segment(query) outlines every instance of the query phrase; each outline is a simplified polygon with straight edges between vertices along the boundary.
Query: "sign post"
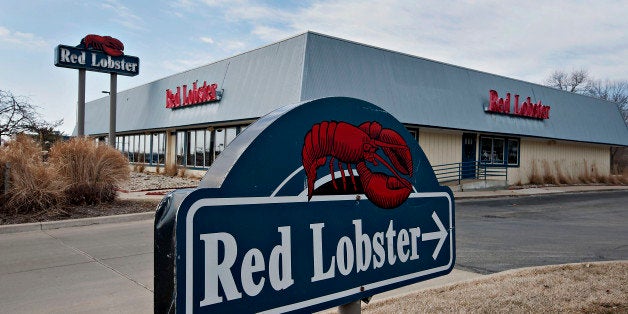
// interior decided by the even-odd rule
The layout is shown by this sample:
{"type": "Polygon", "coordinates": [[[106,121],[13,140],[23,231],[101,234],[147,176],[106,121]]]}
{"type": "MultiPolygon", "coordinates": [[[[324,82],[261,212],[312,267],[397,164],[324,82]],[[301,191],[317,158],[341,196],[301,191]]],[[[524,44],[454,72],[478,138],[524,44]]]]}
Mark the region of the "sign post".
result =
{"type": "Polygon", "coordinates": [[[78,98],[77,121],[77,135],[80,137],[84,136],[85,114],[85,96],[86,74],[86,69],[79,69],[78,72],[79,76],[78,81],[78,98]]]}
{"type": "Polygon", "coordinates": [[[84,136],[85,110],[85,90],[86,70],[99,72],[110,73],[110,119],[109,142],[111,146],[115,146],[116,106],[117,82],[117,74],[128,76],[135,76],[139,74],[139,58],[133,56],[123,55],[124,45],[118,39],[108,36],[102,36],[91,34],[84,37],[79,45],[75,47],[63,45],[58,45],[55,50],[55,66],[75,69],[79,69],[78,96],[77,123],[77,136],[84,136]]]}
{"type": "Polygon", "coordinates": [[[377,106],[357,99],[334,97],[283,107],[261,118],[233,140],[208,171],[198,189],[175,191],[163,199],[155,219],[155,311],[160,312],[175,309],[177,313],[318,311],[343,304],[342,311],[357,311],[360,301],[382,292],[449,273],[455,262],[454,198],[450,188],[439,185],[425,155],[412,136],[397,120],[377,106]]]}

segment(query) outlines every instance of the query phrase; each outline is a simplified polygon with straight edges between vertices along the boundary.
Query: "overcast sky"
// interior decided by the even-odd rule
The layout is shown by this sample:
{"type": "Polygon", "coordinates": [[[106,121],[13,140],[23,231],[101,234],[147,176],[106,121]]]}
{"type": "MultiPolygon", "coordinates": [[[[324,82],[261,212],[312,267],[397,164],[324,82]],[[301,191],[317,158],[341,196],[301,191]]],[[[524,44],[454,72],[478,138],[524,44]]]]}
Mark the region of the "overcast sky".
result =
{"type": "MultiPolygon", "coordinates": [[[[54,67],[54,48],[60,44],[76,46],[86,34],[110,35],[121,40],[125,46],[125,53],[140,58],[140,75],[134,77],[118,76],[118,91],[125,90],[183,71],[216,61],[302,33],[308,30],[447,63],[541,84],[553,70],[586,69],[596,79],[628,80],[628,1],[483,1],[324,0],[320,1],[186,0],[173,1],[139,0],[129,1],[111,0],[91,1],[51,0],[1,1],[0,5],[0,89],[29,97],[32,103],[40,107],[43,117],[49,121],[63,119],[62,131],[70,135],[76,122],[78,70],[54,67]]],[[[109,89],[109,75],[96,72],[87,72],[86,101],[106,96],[100,92],[109,89]]]]}

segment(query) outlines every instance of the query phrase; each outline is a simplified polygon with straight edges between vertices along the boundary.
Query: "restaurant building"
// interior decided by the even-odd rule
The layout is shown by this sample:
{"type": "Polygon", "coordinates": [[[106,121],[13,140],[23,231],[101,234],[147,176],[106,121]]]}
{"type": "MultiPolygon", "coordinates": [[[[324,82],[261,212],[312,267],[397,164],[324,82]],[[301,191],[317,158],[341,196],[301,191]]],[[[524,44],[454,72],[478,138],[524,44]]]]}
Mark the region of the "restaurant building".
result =
{"type": "MultiPolygon", "coordinates": [[[[149,168],[174,165],[201,172],[208,168],[235,136],[260,117],[282,106],[325,97],[342,96],[362,99],[383,108],[406,126],[420,144],[432,165],[477,161],[482,165],[507,168],[509,184],[528,183],[532,173],[562,175],[574,178],[587,174],[609,175],[611,148],[628,146],[628,130],[616,104],[602,100],[501,76],[443,63],[312,32],[308,32],[269,45],[118,93],[116,147],[127,154],[132,163],[143,164],[149,168]]],[[[107,137],[108,130],[109,99],[105,97],[86,103],[85,133],[98,138],[107,137]]]]}

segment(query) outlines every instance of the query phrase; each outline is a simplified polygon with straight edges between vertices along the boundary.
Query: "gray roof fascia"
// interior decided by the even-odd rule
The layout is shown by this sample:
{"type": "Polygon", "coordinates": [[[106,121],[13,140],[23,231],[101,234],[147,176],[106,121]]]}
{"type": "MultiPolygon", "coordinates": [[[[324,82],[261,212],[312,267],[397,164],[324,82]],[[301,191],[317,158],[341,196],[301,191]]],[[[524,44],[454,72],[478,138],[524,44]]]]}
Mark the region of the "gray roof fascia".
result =
{"type": "Polygon", "coordinates": [[[628,146],[628,129],[614,103],[519,80],[504,77],[358,43],[310,32],[308,38],[304,69],[301,101],[330,96],[342,96],[359,98],[373,103],[388,111],[402,123],[490,133],[509,134],[613,145],[628,146]],[[521,102],[530,95],[532,102],[542,101],[543,104],[551,106],[550,119],[543,120],[488,113],[484,110],[488,105],[490,88],[497,91],[502,98],[508,93],[520,95],[521,102]]]}

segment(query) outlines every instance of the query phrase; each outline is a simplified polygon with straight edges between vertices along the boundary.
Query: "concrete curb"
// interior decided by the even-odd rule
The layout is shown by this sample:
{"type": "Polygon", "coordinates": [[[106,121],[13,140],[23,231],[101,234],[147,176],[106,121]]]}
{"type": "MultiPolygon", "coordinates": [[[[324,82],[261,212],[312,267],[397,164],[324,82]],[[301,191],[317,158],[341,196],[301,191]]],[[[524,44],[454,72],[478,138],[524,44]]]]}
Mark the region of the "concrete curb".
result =
{"type": "Polygon", "coordinates": [[[105,216],[85,218],[54,221],[33,223],[5,225],[0,226],[0,234],[5,234],[14,233],[35,231],[57,229],[62,228],[83,226],[112,223],[130,222],[134,221],[154,219],[155,212],[146,212],[142,213],[139,213],[105,216]]]}

